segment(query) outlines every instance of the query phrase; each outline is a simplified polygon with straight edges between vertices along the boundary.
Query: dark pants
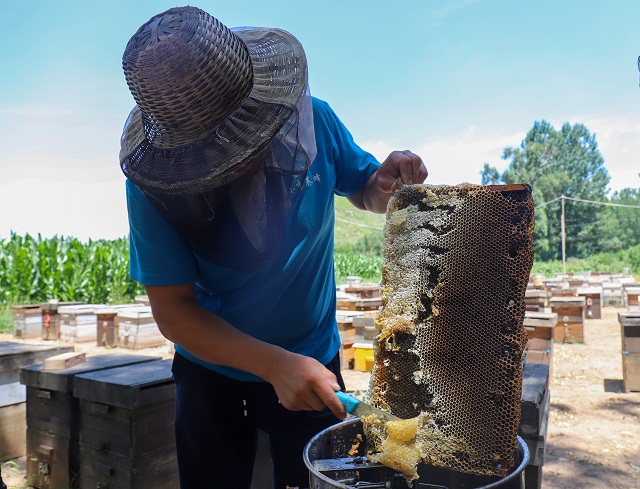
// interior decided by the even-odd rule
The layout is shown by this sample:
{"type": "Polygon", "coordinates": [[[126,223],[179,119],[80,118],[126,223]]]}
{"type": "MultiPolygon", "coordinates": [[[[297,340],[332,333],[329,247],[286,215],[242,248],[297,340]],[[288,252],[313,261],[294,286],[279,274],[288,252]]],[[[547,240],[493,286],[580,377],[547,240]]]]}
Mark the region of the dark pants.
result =
{"type": "MultiPolygon", "coordinates": [[[[271,384],[264,382],[243,382],[218,374],[190,361],[176,353],[173,364],[173,372],[176,383],[176,441],[181,489],[250,489],[259,430],[268,434],[273,466],[274,489],[284,489],[288,486],[304,488],[309,486],[309,473],[303,461],[303,450],[307,442],[317,433],[339,421],[328,409],[320,412],[312,411],[289,411],[280,404],[271,384]]],[[[344,390],[344,383],[340,373],[339,355],[326,367],[336,374],[339,383],[344,390]]]]}

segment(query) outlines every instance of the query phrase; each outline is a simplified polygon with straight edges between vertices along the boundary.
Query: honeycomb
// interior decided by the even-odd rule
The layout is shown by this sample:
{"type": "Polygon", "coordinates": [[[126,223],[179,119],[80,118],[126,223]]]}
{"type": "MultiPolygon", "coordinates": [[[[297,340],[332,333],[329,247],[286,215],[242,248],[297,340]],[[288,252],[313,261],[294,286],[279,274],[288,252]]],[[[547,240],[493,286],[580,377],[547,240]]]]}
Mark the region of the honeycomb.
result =
{"type": "MultiPolygon", "coordinates": [[[[400,185],[389,203],[384,232],[381,308],[375,320],[377,335],[374,341],[374,360],[369,395],[371,404],[406,420],[415,418],[416,432],[412,440],[397,436],[388,424],[377,419],[363,419],[370,457],[383,463],[387,460],[388,445],[412,443],[419,454],[416,461],[472,474],[505,476],[514,463],[520,414],[522,379],[522,358],[527,332],[522,328],[525,312],[525,292],[533,259],[533,204],[530,185],[485,186],[464,184],[457,186],[400,185]]],[[[408,479],[416,479],[415,469],[403,467],[402,471],[408,479]]]]}

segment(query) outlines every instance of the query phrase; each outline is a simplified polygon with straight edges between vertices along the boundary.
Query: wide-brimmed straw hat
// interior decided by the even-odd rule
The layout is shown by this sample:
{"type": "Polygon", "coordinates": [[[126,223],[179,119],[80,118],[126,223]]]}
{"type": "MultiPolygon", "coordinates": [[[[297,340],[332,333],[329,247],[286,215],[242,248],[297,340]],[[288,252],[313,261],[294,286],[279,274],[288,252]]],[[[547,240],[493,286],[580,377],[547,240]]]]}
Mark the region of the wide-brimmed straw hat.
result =
{"type": "Polygon", "coordinates": [[[181,7],[170,9],[153,17],[136,32],[127,44],[123,57],[125,77],[136,104],[126,123],[121,142],[120,162],[125,176],[143,188],[174,193],[190,192],[224,185],[242,173],[246,164],[256,158],[294,113],[308,86],[306,57],[302,46],[294,36],[284,30],[269,28],[228,28],[209,14],[195,7],[181,7]]]}

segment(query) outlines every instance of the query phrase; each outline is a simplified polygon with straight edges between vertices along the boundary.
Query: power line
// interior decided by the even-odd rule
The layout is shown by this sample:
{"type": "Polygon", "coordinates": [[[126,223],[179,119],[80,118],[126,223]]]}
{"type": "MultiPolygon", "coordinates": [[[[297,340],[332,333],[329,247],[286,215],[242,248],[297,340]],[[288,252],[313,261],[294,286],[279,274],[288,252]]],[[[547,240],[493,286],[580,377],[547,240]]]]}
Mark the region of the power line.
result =
{"type": "Polygon", "coordinates": [[[619,204],[615,203],[607,202],[602,202],[583,199],[564,196],[562,195],[545,203],[543,203],[535,206],[536,208],[540,208],[560,200],[563,199],[579,202],[601,205],[615,207],[631,208],[640,209],[640,205],[619,204]]]}

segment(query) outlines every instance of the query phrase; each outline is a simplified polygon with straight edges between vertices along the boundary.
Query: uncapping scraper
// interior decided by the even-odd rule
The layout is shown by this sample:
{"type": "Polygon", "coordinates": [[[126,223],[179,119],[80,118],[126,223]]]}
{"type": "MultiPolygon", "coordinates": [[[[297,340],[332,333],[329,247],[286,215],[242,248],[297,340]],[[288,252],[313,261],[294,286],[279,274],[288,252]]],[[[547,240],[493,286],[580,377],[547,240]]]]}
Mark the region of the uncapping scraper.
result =
{"type": "Polygon", "coordinates": [[[387,421],[398,421],[402,419],[359,400],[352,396],[341,391],[337,391],[336,393],[341,403],[347,412],[352,415],[362,417],[362,416],[375,415],[383,418],[387,421]]]}

